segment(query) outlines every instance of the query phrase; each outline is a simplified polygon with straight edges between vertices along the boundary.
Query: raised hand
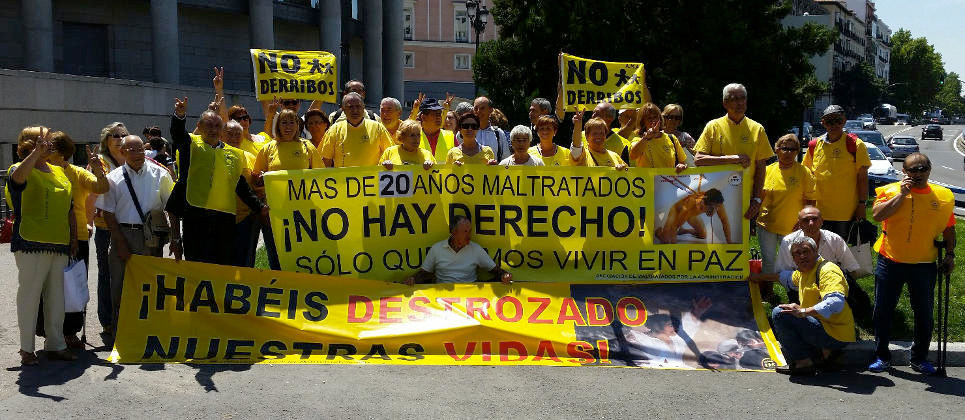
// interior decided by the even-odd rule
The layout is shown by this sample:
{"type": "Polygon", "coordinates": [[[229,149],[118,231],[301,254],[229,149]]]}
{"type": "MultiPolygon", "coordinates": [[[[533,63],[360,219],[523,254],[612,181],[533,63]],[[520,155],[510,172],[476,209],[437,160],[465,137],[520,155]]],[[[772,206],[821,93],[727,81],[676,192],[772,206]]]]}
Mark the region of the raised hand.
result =
{"type": "Polygon", "coordinates": [[[215,94],[215,100],[208,104],[208,109],[212,111],[220,113],[220,110],[223,108],[225,101],[223,96],[219,94],[215,94]]]}
{"type": "Polygon", "coordinates": [[[93,146],[93,148],[88,144],[85,148],[88,158],[89,166],[94,174],[97,176],[104,175],[104,170],[103,163],[98,156],[96,152],[97,150],[97,146],[93,146]]]}
{"type": "Polygon", "coordinates": [[[450,109],[451,104],[455,97],[455,96],[447,92],[446,94],[446,98],[442,106],[446,109],[450,109]]]}
{"type": "Polygon", "coordinates": [[[420,92],[417,98],[413,103],[413,107],[414,109],[418,109],[421,104],[422,103],[423,103],[426,98],[426,97],[425,93],[421,92],[420,92]]]}
{"type": "Polygon", "coordinates": [[[269,103],[268,108],[268,109],[271,114],[274,114],[278,112],[281,108],[282,106],[281,101],[277,96],[273,98],[273,100],[269,103]]]}
{"type": "Polygon", "coordinates": [[[212,68],[214,72],[213,85],[216,92],[223,92],[224,72],[223,67],[216,67],[212,68]]]}
{"type": "Polygon", "coordinates": [[[188,98],[186,97],[182,100],[176,97],[175,99],[174,114],[179,118],[184,118],[186,113],[186,107],[188,98]]]}

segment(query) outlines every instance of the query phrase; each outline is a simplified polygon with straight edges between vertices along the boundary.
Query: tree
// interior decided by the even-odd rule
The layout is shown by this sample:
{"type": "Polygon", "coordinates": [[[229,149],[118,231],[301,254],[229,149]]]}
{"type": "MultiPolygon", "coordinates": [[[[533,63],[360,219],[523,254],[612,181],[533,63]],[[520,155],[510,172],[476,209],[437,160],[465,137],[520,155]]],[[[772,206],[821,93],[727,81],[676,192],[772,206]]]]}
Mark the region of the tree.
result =
{"type": "Polygon", "coordinates": [[[834,80],[832,91],[835,102],[845,108],[847,115],[856,115],[862,113],[871,113],[881,100],[886,90],[884,80],[877,77],[872,66],[864,62],[837,74],[834,80]]]}
{"type": "Polygon", "coordinates": [[[574,0],[563,2],[552,0],[494,0],[493,17],[499,28],[499,39],[484,43],[474,61],[474,80],[513,121],[525,121],[530,99],[537,96],[555,99],[557,92],[558,70],[557,53],[561,51],[584,57],[613,61],[643,61],[647,74],[647,82],[656,104],[679,103],[685,108],[690,131],[700,131],[704,122],[724,114],[721,104],[721,89],[729,82],[743,83],[749,91],[749,116],[779,132],[800,120],[801,111],[828,87],[814,79],[809,57],[826,52],[837,35],[830,28],[811,24],[800,28],[784,28],[780,20],[790,12],[790,3],[770,0],[729,0],[710,2],[696,0],[654,1],[626,0],[574,0]]]}
{"type": "Polygon", "coordinates": [[[961,95],[962,83],[958,74],[952,71],[946,75],[939,91],[935,99],[937,107],[943,110],[945,115],[965,115],[965,99],[961,95]]]}
{"type": "Polygon", "coordinates": [[[890,71],[892,88],[891,102],[897,106],[900,112],[917,115],[935,105],[935,99],[941,87],[941,81],[945,74],[942,62],[942,57],[924,37],[912,38],[911,32],[905,29],[901,29],[892,36],[891,66],[890,71]]]}

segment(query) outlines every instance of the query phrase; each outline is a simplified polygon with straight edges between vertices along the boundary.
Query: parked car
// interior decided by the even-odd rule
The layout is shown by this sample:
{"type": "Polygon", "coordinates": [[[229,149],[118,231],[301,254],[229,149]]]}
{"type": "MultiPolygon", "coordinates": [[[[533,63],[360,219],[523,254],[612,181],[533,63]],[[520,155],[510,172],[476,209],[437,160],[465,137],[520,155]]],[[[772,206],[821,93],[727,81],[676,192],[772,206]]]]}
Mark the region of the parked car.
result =
{"type": "Polygon", "coordinates": [[[965,124],[965,116],[955,116],[953,119],[953,124],[965,124]]]}
{"type": "Polygon", "coordinates": [[[927,138],[934,138],[939,140],[943,140],[943,131],[942,127],[937,124],[929,124],[923,127],[921,137],[923,140],[927,138]]]}
{"type": "Polygon", "coordinates": [[[858,136],[864,143],[874,145],[886,156],[892,156],[892,151],[886,142],[882,134],[879,131],[863,130],[861,131],[852,131],[852,133],[858,136]]]}
{"type": "Polygon", "coordinates": [[[866,147],[871,161],[871,165],[868,170],[869,178],[869,193],[874,194],[875,188],[897,181],[901,179],[901,174],[894,168],[892,159],[884,155],[880,149],[873,145],[869,144],[866,147]]]}
{"type": "Polygon", "coordinates": [[[858,120],[862,121],[863,125],[863,129],[868,130],[876,130],[876,123],[873,117],[869,116],[865,116],[867,117],[862,117],[858,120]]]}
{"type": "Polygon", "coordinates": [[[813,129],[812,125],[806,121],[804,124],[804,131],[803,136],[800,129],[798,126],[793,126],[788,132],[796,135],[803,144],[807,144],[814,136],[813,129]]]}
{"type": "Polygon", "coordinates": [[[909,154],[919,152],[919,146],[915,138],[910,136],[906,136],[894,136],[889,141],[889,146],[892,150],[891,157],[895,159],[900,158],[905,159],[909,154]]]}
{"type": "Polygon", "coordinates": [[[844,126],[844,130],[849,131],[864,130],[864,122],[859,120],[847,120],[844,126]]]}

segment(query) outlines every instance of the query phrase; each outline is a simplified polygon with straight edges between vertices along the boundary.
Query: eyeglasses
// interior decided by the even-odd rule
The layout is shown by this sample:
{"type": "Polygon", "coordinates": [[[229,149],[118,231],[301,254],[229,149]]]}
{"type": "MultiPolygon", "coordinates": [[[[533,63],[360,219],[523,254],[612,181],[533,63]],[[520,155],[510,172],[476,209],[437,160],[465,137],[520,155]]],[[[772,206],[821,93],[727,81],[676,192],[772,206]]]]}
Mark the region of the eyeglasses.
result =
{"type": "Polygon", "coordinates": [[[905,168],[905,172],[906,171],[910,173],[922,173],[927,172],[931,169],[930,168],[929,166],[919,165],[921,166],[917,166],[909,168],[905,168]]]}
{"type": "Polygon", "coordinates": [[[682,120],[682,116],[680,115],[666,115],[662,118],[669,120],[673,120],[678,121],[682,120]]]}
{"type": "Polygon", "coordinates": [[[249,120],[250,122],[250,116],[248,115],[243,115],[235,118],[234,118],[235,120],[241,122],[239,121],[249,120]]]}
{"type": "Polygon", "coordinates": [[[479,124],[466,123],[462,123],[460,127],[463,129],[474,130],[478,130],[479,128],[479,124]]]}
{"type": "Polygon", "coordinates": [[[777,150],[779,150],[785,152],[796,152],[800,149],[796,148],[790,147],[782,147],[777,150]]]}

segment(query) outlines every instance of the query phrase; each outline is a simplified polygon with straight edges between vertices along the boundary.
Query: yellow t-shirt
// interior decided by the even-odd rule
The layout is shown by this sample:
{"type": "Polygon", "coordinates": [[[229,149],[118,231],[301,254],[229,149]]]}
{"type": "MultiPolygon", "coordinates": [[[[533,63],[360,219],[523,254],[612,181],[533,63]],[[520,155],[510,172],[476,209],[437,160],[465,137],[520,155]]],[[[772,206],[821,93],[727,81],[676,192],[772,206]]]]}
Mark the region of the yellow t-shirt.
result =
{"type": "MultiPolygon", "coordinates": [[[[932,242],[947,228],[955,225],[954,211],[955,195],[947,188],[930,183],[926,189],[912,189],[910,196],[905,198],[899,207],[897,212],[882,222],[882,230],[873,248],[882,256],[899,263],[923,263],[934,262],[939,251],[932,242]]],[[[900,183],[896,182],[877,188],[875,204],[889,200],[900,193],[900,183]]]]}
{"type": "Polygon", "coordinates": [[[795,161],[789,169],[781,170],[777,161],[766,167],[764,184],[763,188],[764,194],[761,208],[757,223],[762,227],[773,233],[781,235],[787,235],[793,231],[798,217],[797,215],[805,204],[805,200],[817,200],[818,196],[816,191],[814,178],[809,169],[795,161]]]}
{"type": "Polygon", "coordinates": [[[238,148],[253,155],[257,156],[260,149],[265,143],[256,143],[247,138],[243,136],[238,146],[238,148]]]}
{"type": "Polygon", "coordinates": [[[283,170],[293,170],[319,168],[325,167],[316,155],[316,150],[313,144],[304,138],[297,141],[279,142],[275,140],[270,141],[264,145],[258,153],[253,168],[253,172],[263,172],[283,170]]]}
{"type": "Polygon", "coordinates": [[[333,124],[326,133],[322,148],[318,149],[319,162],[322,158],[332,160],[335,168],[346,167],[371,166],[380,164],[379,159],[385,150],[392,146],[393,142],[388,132],[381,123],[364,118],[359,126],[353,127],[348,124],[346,119],[333,124]]]}
{"type": "Polygon", "coordinates": [[[618,156],[622,156],[624,150],[630,146],[630,142],[626,139],[618,134],[615,130],[612,130],[610,135],[607,138],[605,144],[606,149],[617,154],[618,156]]]}
{"type": "MultiPolygon", "coordinates": [[[[68,214],[71,208],[72,186],[63,169],[58,166],[47,164],[50,172],[44,172],[35,168],[28,174],[24,188],[20,193],[18,218],[19,234],[21,238],[28,241],[46,244],[67,245],[70,241],[68,214]]],[[[11,179],[5,187],[5,195],[8,203],[12,208],[14,204],[10,190],[11,179]]],[[[10,177],[21,163],[13,163],[7,173],[10,177]]]]}
{"type": "MultiPolygon", "coordinates": [[[[264,187],[254,187],[252,184],[255,161],[258,158],[252,153],[242,150],[243,153],[244,165],[242,169],[242,175],[252,188],[261,195],[263,195],[264,187]]],[[[245,219],[251,212],[250,208],[242,200],[236,196],[236,223],[238,223],[245,219]]]]}
{"type": "Polygon", "coordinates": [[[86,205],[88,196],[93,190],[97,183],[97,179],[95,175],[85,169],[68,163],[63,169],[65,174],[70,181],[71,185],[72,207],[74,213],[76,225],[76,236],[79,241],[87,241],[89,238],[87,228],[87,209],[86,205]]]}
{"type": "Polygon", "coordinates": [[[537,145],[529,148],[528,153],[533,156],[541,158],[546,166],[573,166],[576,164],[572,159],[570,150],[565,147],[554,145],[556,151],[553,156],[543,156],[540,151],[541,146],[537,145]]]}
{"type": "MultiPolygon", "coordinates": [[[[848,285],[843,273],[838,266],[819,257],[817,263],[814,268],[807,272],[794,271],[792,275],[792,281],[797,286],[802,307],[810,307],[820,302],[826,294],[837,292],[847,297],[848,291],[848,285]],[[820,281],[815,283],[816,274],[820,274],[820,281]]],[[[825,332],[836,340],[843,342],[854,342],[856,338],[852,310],[846,302],[841,311],[826,318],[819,314],[814,316],[820,320],[825,332]]]]}
{"type": "Polygon", "coordinates": [[[631,140],[630,153],[630,159],[635,162],[635,167],[646,168],[673,168],[677,164],[686,164],[686,154],[678,141],[674,141],[667,133],[662,133],[659,137],[647,140],[643,140],[639,137],[635,137],[631,140]],[[634,153],[634,149],[640,141],[647,141],[644,144],[644,150],[638,155],[634,153]]]}
{"type": "Polygon", "coordinates": [[[409,152],[403,149],[401,145],[394,145],[385,150],[380,159],[380,162],[390,161],[394,165],[409,165],[407,164],[421,165],[427,161],[435,162],[434,158],[430,152],[420,147],[414,152],[409,152]]]}
{"type": "Polygon", "coordinates": [[[574,163],[574,166],[601,167],[614,167],[618,164],[625,164],[621,157],[616,153],[606,149],[601,153],[594,152],[588,147],[584,145],[582,154],[579,161],[574,163]]]}
{"type": "Polygon", "coordinates": [[[846,133],[835,143],[827,143],[822,136],[817,140],[812,157],[810,152],[805,154],[802,164],[811,169],[816,181],[817,189],[821,197],[816,204],[825,220],[834,221],[841,221],[850,220],[858,203],[857,175],[860,167],[870,167],[871,164],[866,145],[860,140],[856,140],[856,152],[854,156],[847,151],[846,133]]]}
{"type": "Polygon", "coordinates": [[[495,155],[492,149],[488,146],[481,146],[481,150],[472,156],[468,156],[464,154],[461,146],[452,147],[448,152],[446,162],[448,164],[452,164],[457,161],[466,164],[479,164],[486,165],[491,160],[495,160],[495,155]]]}
{"type": "Polygon", "coordinates": [[[744,178],[750,181],[747,185],[752,186],[755,173],[755,166],[754,162],[770,158],[774,153],[765,131],[762,125],[745,116],[739,123],[734,123],[728,116],[724,115],[707,123],[694,148],[695,152],[716,156],[743,154],[749,156],[752,162],[750,166],[744,170],[744,178]]]}

